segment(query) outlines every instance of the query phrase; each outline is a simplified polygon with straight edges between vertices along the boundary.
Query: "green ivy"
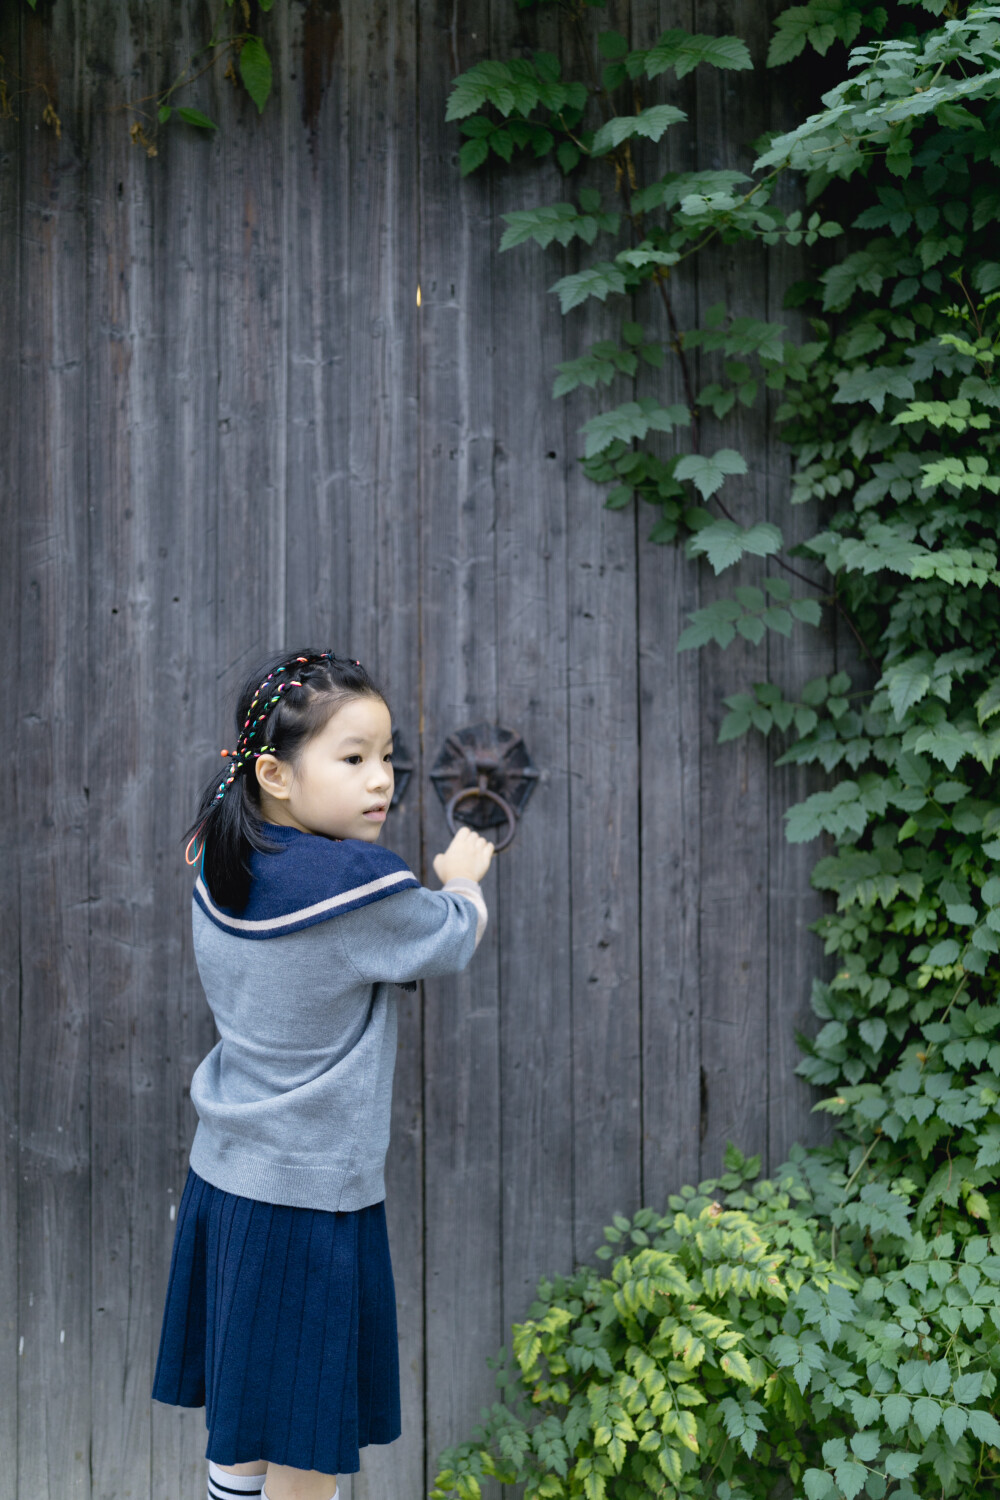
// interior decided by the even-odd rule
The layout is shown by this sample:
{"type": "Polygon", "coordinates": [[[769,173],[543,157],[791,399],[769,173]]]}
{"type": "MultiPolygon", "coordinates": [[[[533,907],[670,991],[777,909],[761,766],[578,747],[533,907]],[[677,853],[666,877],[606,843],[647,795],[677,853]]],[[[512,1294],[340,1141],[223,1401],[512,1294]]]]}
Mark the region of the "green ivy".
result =
{"type": "Polygon", "coordinates": [[[544,1283],[497,1374],[504,1394],[472,1439],[445,1453],[433,1496],[474,1499],[488,1476],[545,1499],[697,1495],[708,1500],[762,1500],[778,1487],[809,1500],[995,1496],[1000,1490],[1000,1426],[993,1415],[1000,1362],[1000,969],[1000,801],[993,772],[1000,758],[1000,321],[1000,7],[906,0],[889,10],[860,0],[812,0],[777,17],[768,63],[851,48],[815,114],[761,146],[753,172],[639,173],[668,134],[687,125],[670,83],[696,67],[748,68],[742,40],[669,31],[643,51],[600,24],[600,3],[556,0],[597,55],[587,80],[567,79],[552,53],[482,62],[456,81],[448,109],[463,131],[462,172],[526,151],[588,180],[558,204],[508,215],[502,251],[582,242],[582,268],[552,285],[566,315],[592,298],[622,308],[619,337],[602,339],[558,367],[554,395],[590,388],[596,405],[581,429],[581,462],[613,508],[652,506],[652,542],[678,542],[720,574],[747,556],[761,559],[762,579],[691,615],[678,647],[715,649],[819,624],[823,610],[837,610],[855,636],[861,668],[801,683],[791,697],[765,680],[727,698],[720,740],[757,732],[778,741],[778,763],[819,764],[830,783],[785,814],[790,841],[828,840],[812,878],[832,904],[816,928],[837,970],[812,986],[818,1033],[803,1040],[802,1072],[837,1123],[832,1146],[796,1151],[770,1182],[730,1147],[724,1175],[607,1229],[610,1276],[591,1266],[544,1283]],[[811,340],[795,344],[782,326],[713,307],[699,327],[681,327],[673,291],[686,263],[712,241],[812,245],[837,238],[838,256],[787,293],[810,316],[811,340]],[[820,530],[791,552],[778,526],[737,508],[746,457],[725,442],[708,452],[700,429],[760,400],[777,391],[777,420],[796,461],[790,503],[818,501],[820,530]],[[778,209],[774,187],[789,172],[804,182],[805,210],[778,209]],[[673,365],[670,403],[647,393],[673,365]],[[711,367],[711,381],[698,382],[693,351],[711,367]]]}
{"type": "MultiPolygon", "coordinates": [[[[158,131],[171,122],[181,123],[209,133],[218,129],[217,123],[195,106],[177,103],[177,95],[227,57],[227,65],[223,76],[241,85],[261,114],[272,90],[272,63],[265,39],[251,29],[252,13],[250,0],[222,0],[207,42],[192,54],[181,71],[164,90],[147,98],[129,103],[126,108],[135,116],[129,132],[132,143],[142,148],[150,158],[158,155],[158,131]],[[226,30],[227,11],[234,13],[226,30]]],[[[0,57],[0,118],[13,117],[13,108],[0,57]]],[[[61,123],[44,84],[37,82],[30,86],[41,88],[47,97],[43,121],[61,135],[61,123]]],[[[262,15],[272,10],[275,0],[254,0],[262,15]]],[[[30,9],[35,12],[37,0],[27,0],[30,9]]]]}

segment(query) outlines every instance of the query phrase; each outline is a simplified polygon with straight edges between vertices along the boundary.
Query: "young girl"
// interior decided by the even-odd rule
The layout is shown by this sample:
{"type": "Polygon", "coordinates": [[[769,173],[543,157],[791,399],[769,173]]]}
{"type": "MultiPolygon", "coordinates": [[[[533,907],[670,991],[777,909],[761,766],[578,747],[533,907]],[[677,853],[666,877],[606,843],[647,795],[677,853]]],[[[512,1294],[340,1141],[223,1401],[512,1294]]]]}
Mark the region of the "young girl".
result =
{"type": "Polygon", "coordinates": [[[391,716],[384,697],[359,662],[305,649],[264,663],[246,683],[236,706],[237,741],[226,777],[206,790],[190,834],[200,868],[193,892],[193,941],[199,972],[221,1039],[194,1072],[190,1094],[199,1117],[177,1221],[153,1392],[160,1402],[206,1408],[210,1500],[332,1500],[339,1474],[359,1469],[359,1447],[395,1440],[400,1430],[395,1294],[386,1233],[384,1176],[396,1042],[394,983],[413,990],[419,978],[456,972],[468,965],[488,918],[479,883],[490,865],[493,844],[464,827],[432,864],[443,890],[425,889],[400,857],[377,845],[393,791],[391,716]]]}

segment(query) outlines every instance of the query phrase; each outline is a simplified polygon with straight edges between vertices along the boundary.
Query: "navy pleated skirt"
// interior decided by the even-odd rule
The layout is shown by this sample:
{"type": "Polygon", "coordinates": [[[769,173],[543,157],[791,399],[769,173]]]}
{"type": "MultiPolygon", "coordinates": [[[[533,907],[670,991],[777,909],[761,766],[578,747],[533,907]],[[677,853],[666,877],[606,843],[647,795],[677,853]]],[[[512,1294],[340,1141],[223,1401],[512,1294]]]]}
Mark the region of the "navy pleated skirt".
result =
{"type": "Polygon", "coordinates": [[[152,1396],[161,1402],[190,1407],[205,1406],[208,1432],[207,1458],[226,1465],[259,1460],[333,1474],[357,1472],[361,1446],[392,1441],[401,1433],[395,1297],[383,1202],[346,1213],[267,1204],[224,1192],[189,1171],[179,1208],[152,1396]]]}

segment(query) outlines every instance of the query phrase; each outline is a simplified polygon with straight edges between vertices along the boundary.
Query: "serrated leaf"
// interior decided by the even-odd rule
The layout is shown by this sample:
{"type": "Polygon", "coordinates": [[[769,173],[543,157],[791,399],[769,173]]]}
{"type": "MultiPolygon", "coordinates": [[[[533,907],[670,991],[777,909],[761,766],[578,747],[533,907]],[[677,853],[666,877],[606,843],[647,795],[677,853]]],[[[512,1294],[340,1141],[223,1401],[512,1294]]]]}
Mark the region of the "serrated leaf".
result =
{"type": "Polygon", "coordinates": [[[671,432],[676,426],[687,426],[691,420],[688,408],[681,406],[662,407],[650,397],[642,401],[626,403],[608,412],[601,413],[588,421],[581,429],[585,436],[585,457],[590,458],[601,453],[617,440],[628,442],[645,437],[649,431],[671,432]]]}
{"type": "Polygon", "coordinates": [[[558,294],[562,313],[566,313],[593,296],[603,302],[611,294],[623,293],[626,288],[624,272],[611,262],[601,262],[587,268],[583,271],[561,278],[548,289],[558,294]]]}
{"type": "Polygon", "coordinates": [[[747,474],[746,462],[739,453],[731,449],[721,449],[710,457],[699,455],[686,455],[680,459],[675,467],[675,477],[679,480],[690,479],[703,497],[708,498],[721,488],[727,476],[747,474]]]}
{"type": "Polygon", "coordinates": [[[895,1393],[885,1397],[882,1401],[882,1415],[891,1432],[896,1432],[908,1422],[911,1410],[911,1402],[908,1396],[899,1393],[895,1393]]]}
{"type": "Polygon", "coordinates": [[[746,530],[730,520],[720,520],[700,529],[687,543],[691,555],[705,555],[716,574],[739,561],[745,555],[765,556],[780,550],[783,540],[780,530],[769,523],[758,523],[746,530]]]}
{"type": "Polygon", "coordinates": [[[634,115],[613,117],[602,125],[594,135],[592,150],[594,155],[600,155],[619,146],[624,140],[638,136],[658,142],[670,125],[687,120],[686,112],[671,105],[661,104],[645,109],[634,115]]]}
{"type": "Polygon", "coordinates": [[[920,1398],[914,1403],[913,1412],[913,1417],[925,1441],[941,1422],[941,1408],[938,1402],[926,1396],[920,1398]]]}
{"type": "Polygon", "coordinates": [[[995,1447],[1000,1447],[1000,1424],[990,1412],[977,1409],[968,1411],[968,1427],[975,1437],[981,1441],[995,1447]]]}
{"type": "Polygon", "coordinates": [[[270,56],[262,39],[255,35],[249,35],[244,41],[239,53],[239,69],[241,78],[251,98],[261,113],[272,89],[272,66],[270,56]]]}
{"type": "Polygon", "coordinates": [[[693,34],[680,30],[672,30],[663,33],[656,43],[645,55],[645,69],[647,77],[653,78],[672,67],[678,79],[682,78],[700,64],[704,63],[718,68],[742,70],[752,68],[752,61],[746,45],[736,37],[693,34]]]}

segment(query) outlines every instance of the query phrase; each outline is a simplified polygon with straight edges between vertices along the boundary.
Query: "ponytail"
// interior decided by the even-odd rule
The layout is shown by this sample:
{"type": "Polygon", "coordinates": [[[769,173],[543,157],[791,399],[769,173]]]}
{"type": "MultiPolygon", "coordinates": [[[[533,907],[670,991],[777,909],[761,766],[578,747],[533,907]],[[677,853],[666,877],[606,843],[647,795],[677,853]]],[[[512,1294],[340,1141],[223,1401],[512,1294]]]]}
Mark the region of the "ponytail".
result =
{"type": "Polygon", "coordinates": [[[294,766],[305,744],[329,722],[335,712],[351,697],[370,696],[386,699],[360,662],[305,648],[303,651],[272,656],[259,664],[243,682],[235,708],[236,750],[221,752],[233,761],[221,782],[214,777],[201,796],[197,817],[184,834],[185,841],[197,844],[196,859],[201,854],[202,874],[213,901],[236,912],[244,908],[250,893],[250,852],[279,853],[285,846],[266,838],[255,768],[257,756],[267,751],[294,766]]]}

